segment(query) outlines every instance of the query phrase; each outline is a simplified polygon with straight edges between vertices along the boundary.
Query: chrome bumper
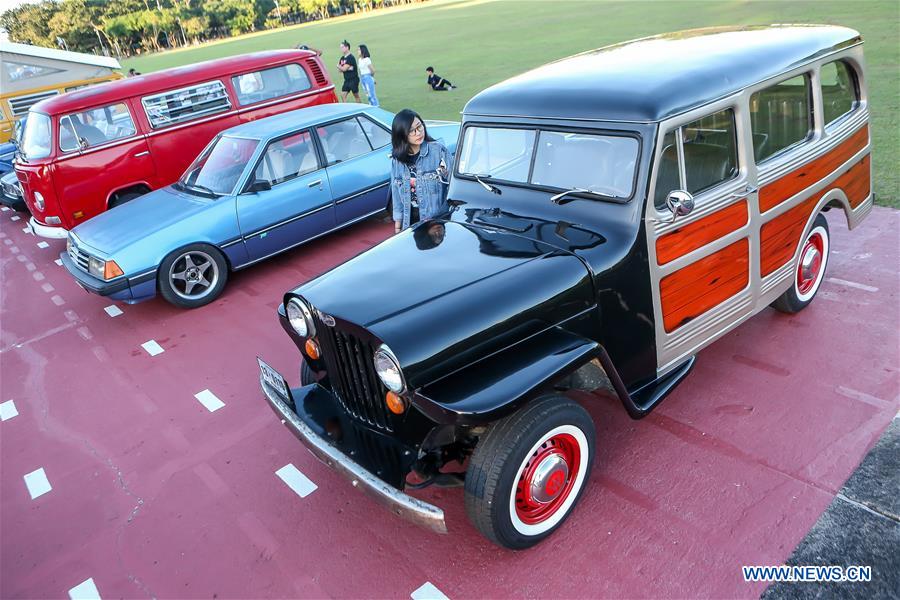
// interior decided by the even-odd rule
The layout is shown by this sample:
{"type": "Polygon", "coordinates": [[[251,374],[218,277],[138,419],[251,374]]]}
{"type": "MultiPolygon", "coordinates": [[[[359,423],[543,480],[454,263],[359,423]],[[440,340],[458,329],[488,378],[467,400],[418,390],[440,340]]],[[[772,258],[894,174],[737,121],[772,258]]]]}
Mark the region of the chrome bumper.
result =
{"type": "Polygon", "coordinates": [[[307,447],[314,456],[350,481],[353,486],[361,489],[396,515],[408,521],[438,533],[447,534],[447,529],[442,509],[412,497],[385,483],[331,445],[328,441],[316,433],[294,413],[276,393],[260,377],[260,385],[269,404],[282,421],[307,447]]]}
{"type": "Polygon", "coordinates": [[[49,226],[38,223],[34,217],[31,217],[28,222],[28,227],[32,233],[40,237],[52,239],[65,239],[68,234],[67,230],[60,226],[49,226]]]}

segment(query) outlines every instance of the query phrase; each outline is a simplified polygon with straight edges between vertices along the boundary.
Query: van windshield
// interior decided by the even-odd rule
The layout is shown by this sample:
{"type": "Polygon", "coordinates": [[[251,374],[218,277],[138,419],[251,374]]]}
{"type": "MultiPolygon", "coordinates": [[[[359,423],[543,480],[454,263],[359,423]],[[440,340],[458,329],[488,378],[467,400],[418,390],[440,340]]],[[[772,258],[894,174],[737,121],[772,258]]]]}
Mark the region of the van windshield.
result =
{"type": "Polygon", "coordinates": [[[179,181],[179,187],[185,190],[213,196],[228,195],[232,193],[241,175],[259,144],[259,140],[225,136],[220,136],[203,152],[187,170],[179,181]]]}
{"type": "Polygon", "coordinates": [[[51,121],[49,116],[45,114],[31,111],[28,115],[22,135],[20,150],[26,160],[45,158],[50,155],[51,149],[51,121]]]}

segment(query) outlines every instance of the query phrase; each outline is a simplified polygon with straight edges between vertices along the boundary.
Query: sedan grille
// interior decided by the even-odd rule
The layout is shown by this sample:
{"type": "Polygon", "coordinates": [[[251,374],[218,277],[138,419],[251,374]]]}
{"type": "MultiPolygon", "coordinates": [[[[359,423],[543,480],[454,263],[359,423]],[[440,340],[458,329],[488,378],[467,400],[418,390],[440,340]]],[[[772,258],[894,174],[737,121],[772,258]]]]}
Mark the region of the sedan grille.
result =
{"type": "Polygon", "coordinates": [[[68,247],[68,255],[77,266],[82,270],[89,273],[89,263],[90,259],[89,255],[81,251],[74,243],[70,243],[68,247]]]}
{"type": "Polygon", "coordinates": [[[9,183],[4,181],[2,184],[2,193],[6,196],[13,199],[21,197],[21,192],[18,183],[9,183]]]}
{"type": "Polygon", "coordinates": [[[384,398],[388,391],[375,372],[373,358],[375,349],[372,344],[338,328],[326,326],[316,315],[315,320],[316,330],[332,389],[347,412],[357,419],[379,430],[389,432],[393,431],[384,398]]]}

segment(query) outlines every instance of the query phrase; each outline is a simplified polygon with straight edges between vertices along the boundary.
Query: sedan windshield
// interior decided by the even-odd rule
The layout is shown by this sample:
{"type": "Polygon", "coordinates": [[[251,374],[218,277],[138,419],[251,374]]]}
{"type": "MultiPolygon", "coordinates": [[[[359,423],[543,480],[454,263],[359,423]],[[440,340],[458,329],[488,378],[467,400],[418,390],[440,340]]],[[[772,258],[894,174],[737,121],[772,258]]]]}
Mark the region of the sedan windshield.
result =
{"type": "Polygon", "coordinates": [[[639,148],[638,138],[627,135],[620,135],[490,127],[468,127],[465,132],[458,165],[459,174],[477,175],[481,178],[562,190],[577,189],[616,199],[626,199],[632,196],[639,148]]]}
{"type": "Polygon", "coordinates": [[[49,116],[45,114],[31,111],[28,115],[22,135],[20,149],[26,160],[44,158],[50,155],[51,149],[51,121],[49,116]]]}
{"type": "Polygon", "coordinates": [[[179,182],[182,188],[192,191],[196,191],[206,195],[227,195],[232,193],[243,171],[248,164],[256,148],[259,144],[258,140],[225,136],[221,136],[204,151],[187,170],[179,182]]]}

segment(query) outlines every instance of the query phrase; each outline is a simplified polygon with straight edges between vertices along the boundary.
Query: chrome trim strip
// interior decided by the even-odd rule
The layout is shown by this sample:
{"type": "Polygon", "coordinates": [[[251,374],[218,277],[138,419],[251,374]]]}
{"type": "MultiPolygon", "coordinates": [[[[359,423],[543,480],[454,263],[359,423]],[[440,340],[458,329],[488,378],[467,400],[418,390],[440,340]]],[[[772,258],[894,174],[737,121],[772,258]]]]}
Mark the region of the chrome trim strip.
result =
{"type": "Polygon", "coordinates": [[[382,183],[369,188],[364,190],[342,198],[335,201],[335,204],[340,204],[360,196],[376,190],[383,187],[390,185],[390,180],[389,180],[382,183]]]}
{"type": "Polygon", "coordinates": [[[246,241],[252,238],[282,226],[332,207],[330,203],[311,210],[291,217],[285,220],[243,236],[243,240],[246,241]]]}
{"type": "Polygon", "coordinates": [[[353,486],[359,488],[399,517],[437,533],[446,534],[447,528],[442,509],[412,497],[391,486],[374,476],[367,470],[334,447],[328,441],[317,434],[292,411],[263,380],[260,375],[260,383],[264,395],[268,403],[284,425],[303,443],[316,458],[350,481],[353,486]]]}
{"type": "Polygon", "coordinates": [[[137,281],[134,281],[138,279],[145,278],[149,275],[155,275],[157,270],[157,266],[146,271],[128,277],[129,282],[141,283],[137,281]]]}
{"type": "Polygon", "coordinates": [[[40,223],[32,216],[27,223],[27,226],[31,232],[37,236],[50,239],[65,239],[69,232],[61,226],[48,226],[40,223]]]}
{"type": "Polygon", "coordinates": [[[227,248],[234,245],[244,241],[244,237],[238,237],[238,238],[225,242],[217,244],[217,246],[221,249],[227,248]]]}

